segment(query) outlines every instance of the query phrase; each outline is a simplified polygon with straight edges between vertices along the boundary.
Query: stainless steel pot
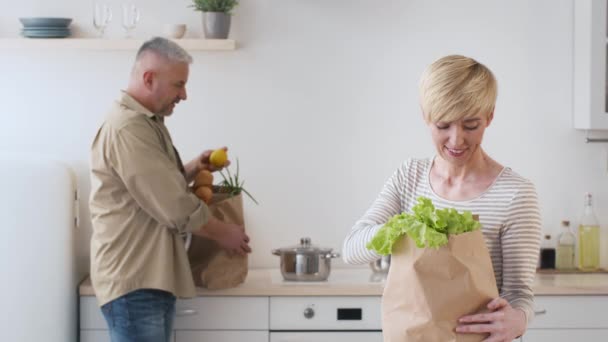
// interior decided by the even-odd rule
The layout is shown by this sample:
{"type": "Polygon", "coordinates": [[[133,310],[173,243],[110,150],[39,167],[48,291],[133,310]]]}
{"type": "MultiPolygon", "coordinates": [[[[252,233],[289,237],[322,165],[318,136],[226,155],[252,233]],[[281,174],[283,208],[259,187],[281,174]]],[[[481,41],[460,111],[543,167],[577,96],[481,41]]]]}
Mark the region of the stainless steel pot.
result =
{"type": "Polygon", "coordinates": [[[300,281],[322,281],[328,279],[331,269],[331,259],[339,257],[340,253],[333,253],[331,248],[320,248],[311,244],[310,238],[305,237],[300,239],[300,244],[298,245],[272,250],[272,254],[280,256],[280,267],[282,276],[285,280],[300,281]]]}

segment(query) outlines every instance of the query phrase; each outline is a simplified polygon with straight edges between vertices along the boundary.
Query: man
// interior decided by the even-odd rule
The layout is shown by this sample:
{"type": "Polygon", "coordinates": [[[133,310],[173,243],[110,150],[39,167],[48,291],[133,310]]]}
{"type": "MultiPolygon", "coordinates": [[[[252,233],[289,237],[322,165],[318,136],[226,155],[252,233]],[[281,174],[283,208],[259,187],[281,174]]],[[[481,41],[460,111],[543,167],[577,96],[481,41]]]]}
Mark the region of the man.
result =
{"type": "Polygon", "coordinates": [[[108,324],[112,342],[130,341],[169,342],[175,313],[175,297],[193,297],[195,290],[182,235],[188,232],[214,240],[222,247],[232,252],[241,254],[250,253],[249,240],[242,226],[224,223],[212,217],[207,206],[188,189],[188,184],[201,169],[216,170],[209,163],[210,150],[203,152],[200,156],[184,166],[173,144],[163,119],[171,115],[176,104],[187,98],[186,87],[192,57],[175,43],[163,38],[155,38],[144,43],[138,52],[128,86],[114,105],[96,135],[91,149],[91,187],[90,208],[93,226],[91,245],[91,278],[99,304],[108,324]]]}

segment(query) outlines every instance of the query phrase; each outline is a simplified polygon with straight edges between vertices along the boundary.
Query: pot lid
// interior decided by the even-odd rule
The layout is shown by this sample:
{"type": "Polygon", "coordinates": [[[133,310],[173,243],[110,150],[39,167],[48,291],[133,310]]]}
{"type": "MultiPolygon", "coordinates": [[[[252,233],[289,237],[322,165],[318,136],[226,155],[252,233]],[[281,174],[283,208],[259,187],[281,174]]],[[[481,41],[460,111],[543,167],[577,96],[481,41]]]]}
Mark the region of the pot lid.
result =
{"type": "Polygon", "coordinates": [[[304,237],[300,239],[300,244],[286,247],[275,250],[280,253],[288,253],[309,254],[330,253],[332,250],[332,248],[321,248],[311,244],[311,239],[308,237],[304,237]]]}

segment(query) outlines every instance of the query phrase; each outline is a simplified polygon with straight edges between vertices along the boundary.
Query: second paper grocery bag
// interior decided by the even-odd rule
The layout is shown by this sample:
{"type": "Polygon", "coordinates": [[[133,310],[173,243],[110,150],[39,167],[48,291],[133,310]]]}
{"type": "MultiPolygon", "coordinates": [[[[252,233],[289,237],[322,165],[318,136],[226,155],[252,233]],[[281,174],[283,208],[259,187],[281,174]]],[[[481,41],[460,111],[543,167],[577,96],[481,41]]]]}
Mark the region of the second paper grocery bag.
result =
{"type": "Polygon", "coordinates": [[[391,254],[391,263],[382,298],[382,316],[383,336],[385,342],[463,342],[483,341],[486,336],[482,334],[462,334],[454,332],[460,317],[485,311],[488,303],[499,295],[498,294],[491,258],[485,243],[478,217],[467,211],[460,213],[453,208],[436,209],[431,200],[421,196],[409,212],[404,212],[392,217],[379,230],[367,246],[382,255],[391,254]]]}
{"type": "Polygon", "coordinates": [[[470,314],[483,311],[488,303],[498,296],[491,260],[481,230],[450,236],[448,244],[437,249],[431,248],[418,248],[411,239],[405,236],[395,244],[391,260],[391,264],[382,299],[382,316],[384,342],[466,342],[481,341],[487,336],[480,334],[456,334],[455,328],[460,317],[470,314]]]}

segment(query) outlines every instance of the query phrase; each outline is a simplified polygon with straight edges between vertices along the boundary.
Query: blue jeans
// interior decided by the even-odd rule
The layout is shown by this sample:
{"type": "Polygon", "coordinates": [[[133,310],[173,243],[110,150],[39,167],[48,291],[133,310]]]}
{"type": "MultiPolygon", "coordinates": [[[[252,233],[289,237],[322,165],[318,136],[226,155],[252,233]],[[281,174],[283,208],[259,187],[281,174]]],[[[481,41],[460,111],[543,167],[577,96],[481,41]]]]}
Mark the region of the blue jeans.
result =
{"type": "Polygon", "coordinates": [[[149,289],[144,289],[131,292],[100,307],[109,327],[110,336],[112,342],[168,342],[172,341],[172,329],[175,312],[175,306],[176,298],[171,293],[159,290],[149,289]]]}

